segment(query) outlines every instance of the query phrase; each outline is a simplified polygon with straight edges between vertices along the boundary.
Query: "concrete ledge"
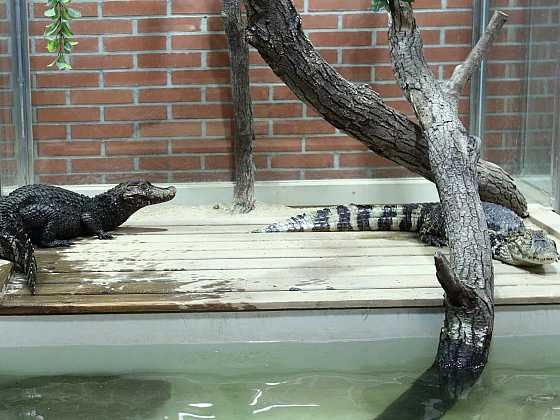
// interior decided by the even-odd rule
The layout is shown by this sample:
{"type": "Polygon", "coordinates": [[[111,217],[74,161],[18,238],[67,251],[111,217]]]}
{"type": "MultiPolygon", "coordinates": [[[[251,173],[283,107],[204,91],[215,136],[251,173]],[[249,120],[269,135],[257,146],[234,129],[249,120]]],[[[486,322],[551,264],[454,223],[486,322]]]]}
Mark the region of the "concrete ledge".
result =
{"type": "MultiPolygon", "coordinates": [[[[274,204],[281,204],[289,206],[314,206],[331,205],[337,203],[398,203],[434,201],[439,201],[437,191],[434,184],[422,178],[403,178],[399,179],[356,179],[334,180],[280,181],[261,181],[256,183],[256,197],[258,201],[274,204]]],[[[184,205],[200,205],[231,201],[233,196],[233,182],[198,182],[172,184],[156,183],[163,186],[175,185],[179,191],[173,204],[184,205]]],[[[115,185],[71,185],[61,186],[86,195],[95,195],[105,191],[115,185]]]]}

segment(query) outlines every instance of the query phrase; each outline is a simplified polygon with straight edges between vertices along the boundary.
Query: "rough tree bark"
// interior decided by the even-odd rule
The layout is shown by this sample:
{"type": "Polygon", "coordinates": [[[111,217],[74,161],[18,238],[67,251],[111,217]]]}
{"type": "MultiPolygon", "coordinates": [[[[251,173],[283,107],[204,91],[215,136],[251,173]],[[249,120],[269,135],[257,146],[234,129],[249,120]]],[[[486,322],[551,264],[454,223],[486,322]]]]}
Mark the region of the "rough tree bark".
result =
{"type": "MultiPolygon", "coordinates": [[[[346,80],[331,67],[313,47],[302,30],[301,19],[290,0],[244,0],[249,20],[247,29],[249,42],[254,46],[276,74],[281,78],[300,99],[312,105],[328,122],[364,143],[374,152],[393,161],[430,180],[435,181],[428,157],[428,144],[421,127],[402,114],[385,104],[380,96],[366,85],[355,84],[346,80]]],[[[478,166],[480,195],[483,200],[504,205],[523,217],[527,215],[526,200],[517,188],[509,174],[496,165],[480,160],[478,166]]]]}
{"type": "Polygon", "coordinates": [[[249,50],[245,35],[245,28],[242,19],[240,0],[223,0],[223,14],[226,36],[228,40],[234,117],[234,194],[232,211],[238,213],[247,213],[254,209],[255,203],[254,191],[255,173],[255,167],[253,155],[254,132],[252,122],[252,103],[250,95],[249,64],[249,50]]]}
{"type": "MultiPolygon", "coordinates": [[[[480,152],[480,139],[469,136],[458,115],[459,96],[474,70],[478,66],[507,19],[507,14],[495,12],[485,33],[462,65],[457,67],[449,80],[443,83],[435,79],[423,55],[423,46],[410,3],[402,0],[389,0],[389,45],[396,78],[404,94],[412,105],[428,143],[428,154],[443,210],[450,251],[450,262],[439,250],[435,256],[437,278],[445,291],[445,321],[441,330],[438,350],[434,364],[410,390],[385,410],[381,418],[389,419],[406,407],[421,406],[410,402],[417,398],[423,382],[429,379],[439,387],[440,415],[478,379],[487,362],[494,322],[493,269],[489,237],[485,218],[478,192],[477,164],[480,152]]],[[[408,418],[420,418],[423,413],[417,413],[408,418]]]]}

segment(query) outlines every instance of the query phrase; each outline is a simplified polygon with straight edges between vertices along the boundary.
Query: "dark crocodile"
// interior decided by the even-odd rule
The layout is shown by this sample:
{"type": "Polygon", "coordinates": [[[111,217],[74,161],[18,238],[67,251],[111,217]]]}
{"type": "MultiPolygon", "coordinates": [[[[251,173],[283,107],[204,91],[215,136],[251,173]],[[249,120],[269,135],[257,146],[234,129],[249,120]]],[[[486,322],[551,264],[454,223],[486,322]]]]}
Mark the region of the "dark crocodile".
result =
{"type": "Polygon", "coordinates": [[[90,197],[55,186],[37,184],[20,187],[2,199],[0,209],[0,219],[2,223],[0,234],[2,248],[0,257],[14,262],[17,270],[26,274],[28,284],[33,292],[36,282],[36,270],[31,243],[44,247],[60,247],[72,245],[70,239],[82,236],[95,235],[100,239],[111,239],[109,232],[124,223],[130,216],[143,207],[168,201],[174,197],[176,192],[174,187],[160,188],[144,180],[133,180],[119,184],[108,191],[94,197],[90,197]],[[4,246],[10,242],[12,246],[4,246]]]}
{"type": "MultiPolygon", "coordinates": [[[[337,231],[347,231],[390,230],[418,232],[421,240],[429,245],[442,246],[447,245],[447,236],[440,203],[417,203],[400,205],[342,205],[322,209],[298,215],[280,223],[275,223],[255,231],[259,233],[272,232],[337,231]]],[[[493,258],[512,265],[523,266],[543,265],[558,261],[559,257],[555,242],[541,230],[530,229],[525,226],[523,220],[512,211],[497,204],[482,202],[485,212],[491,241],[493,258]]]]}

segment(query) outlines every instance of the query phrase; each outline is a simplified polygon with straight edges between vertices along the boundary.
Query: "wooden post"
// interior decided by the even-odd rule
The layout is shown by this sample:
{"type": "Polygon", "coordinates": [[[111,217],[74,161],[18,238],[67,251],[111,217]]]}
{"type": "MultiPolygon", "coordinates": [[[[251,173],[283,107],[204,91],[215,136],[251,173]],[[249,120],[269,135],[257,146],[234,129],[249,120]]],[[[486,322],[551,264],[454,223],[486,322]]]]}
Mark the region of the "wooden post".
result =
{"type": "Polygon", "coordinates": [[[254,133],[252,123],[252,105],[250,93],[249,66],[249,53],[248,46],[245,36],[245,27],[242,21],[240,4],[240,0],[224,0],[223,15],[226,35],[228,40],[234,117],[234,185],[233,212],[246,213],[254,209],[255,202],[254,193],[255,169],[253,154],[254,133]]]}

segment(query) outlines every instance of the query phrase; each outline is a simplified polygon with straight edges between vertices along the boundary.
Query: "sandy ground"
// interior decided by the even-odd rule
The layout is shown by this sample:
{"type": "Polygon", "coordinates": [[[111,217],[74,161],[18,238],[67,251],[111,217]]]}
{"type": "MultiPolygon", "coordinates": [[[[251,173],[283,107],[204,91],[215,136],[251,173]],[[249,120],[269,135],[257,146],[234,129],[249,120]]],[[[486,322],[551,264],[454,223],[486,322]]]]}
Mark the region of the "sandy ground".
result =
{"type": "Polygon", "coordinates": [[[277,204],[270,204],[261,202],[257,202],[254,210],[247,214],[233,214],[231,211],[231,203],[217,203],[213,205],[188,206],[184,205],[177,205],[171,202],[163,204],[157,205],[147,207],[139,211],[128,220],[125,225],[141,226],[204,224],[270,224],[301,213],[306,209],[299,208],[295,208],[277,204]]]}

